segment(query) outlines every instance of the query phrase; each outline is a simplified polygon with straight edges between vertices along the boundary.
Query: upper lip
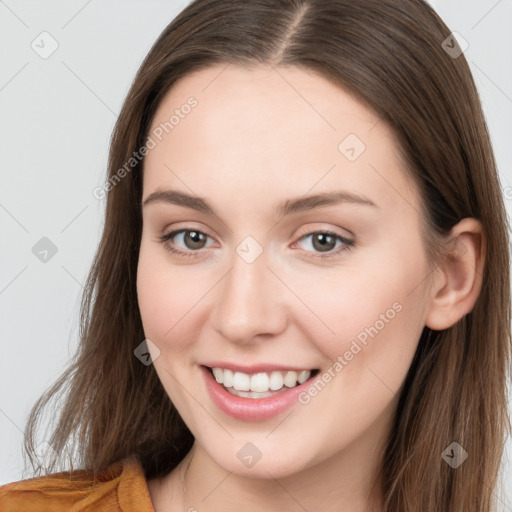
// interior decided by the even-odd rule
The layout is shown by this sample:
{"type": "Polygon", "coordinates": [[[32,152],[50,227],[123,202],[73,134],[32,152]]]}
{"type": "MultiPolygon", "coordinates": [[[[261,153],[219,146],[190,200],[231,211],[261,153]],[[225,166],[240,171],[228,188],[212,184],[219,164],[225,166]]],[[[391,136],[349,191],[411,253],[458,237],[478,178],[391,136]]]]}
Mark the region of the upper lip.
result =
{"type": "Polygon", "coordinates": [[[237,371],[248,374],[273,371],[292,371],[299,372],[305,370],[314,370],[315,368],[308,366],[301,366],[279,365],[271,363],[262,363],[251,365],[244,365],[228,362],[214,361],[212,362],[206,362],[202,365],[212,368],[216,368],[229,369],[235,372],[237,371]]]}

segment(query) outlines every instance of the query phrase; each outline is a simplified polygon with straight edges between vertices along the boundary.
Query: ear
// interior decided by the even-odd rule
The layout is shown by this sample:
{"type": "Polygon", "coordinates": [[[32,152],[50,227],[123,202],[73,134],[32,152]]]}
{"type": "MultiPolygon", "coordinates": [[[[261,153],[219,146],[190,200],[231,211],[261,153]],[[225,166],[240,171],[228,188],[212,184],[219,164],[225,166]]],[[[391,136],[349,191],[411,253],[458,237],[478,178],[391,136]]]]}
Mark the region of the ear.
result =
{"type": "Polygon", "coordinates": [[[431,330],[443,330],[452,326],[473,309],[482,287],[486,248],[486,242],[485,233],[481,222],[473,218],[465,218],[452,228],[448,241],[448,250],[435,274],[431,291],[431,297],[426,316],[425,323],[431,330]]]}

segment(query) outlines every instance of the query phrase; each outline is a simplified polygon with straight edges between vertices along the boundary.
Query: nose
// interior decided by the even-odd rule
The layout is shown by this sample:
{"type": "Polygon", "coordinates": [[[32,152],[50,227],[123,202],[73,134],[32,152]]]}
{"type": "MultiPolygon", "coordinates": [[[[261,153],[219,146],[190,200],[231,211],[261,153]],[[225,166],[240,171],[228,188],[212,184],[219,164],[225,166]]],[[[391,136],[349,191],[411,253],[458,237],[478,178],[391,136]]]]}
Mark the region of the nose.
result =
{"type": "Polygon", "coordinates": [[[264,251],[255,261],[247,262],[235,252],[232,267],[218,285],[218,293],[211,320],[215,329],[224,339],[237,344],[249,344],[263,337],[267,338],[277,335],[285,330],[287,319],[286,308],[284,303],[286,288],[270,267],[264,251]]]}

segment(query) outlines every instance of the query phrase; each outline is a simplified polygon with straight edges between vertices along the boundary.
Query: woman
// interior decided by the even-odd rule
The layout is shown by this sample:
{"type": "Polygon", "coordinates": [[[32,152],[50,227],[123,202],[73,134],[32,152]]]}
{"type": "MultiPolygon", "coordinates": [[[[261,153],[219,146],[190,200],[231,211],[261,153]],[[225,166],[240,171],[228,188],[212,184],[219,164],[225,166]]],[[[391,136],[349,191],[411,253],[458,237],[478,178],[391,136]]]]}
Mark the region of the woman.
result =
{"type": "Polygon", "coordinates": [[[0,489],[1,510],[240,510],[307,510],[491,512],[504,440],[510,428],[506,405],[506,372],[510,359],[510,292],[507,225],[492,148],[471,73],[454,37],[428,4],[420,0],[300,0],[244,2],[200,0],[189,5],[161,34],[140,68],[120,114],[111,142],[108,182],[94,194],[107,197],[105,228],[83,298],[81,345],[74,363],[34,407],[26,431],[26,449],[33,465],[35,424],[43,408],[67,382],[71,386],[56,429],[49,441],[56,454],[71,453],[69,439],[75,435],[80,468],[13,483],[0,489]]]}

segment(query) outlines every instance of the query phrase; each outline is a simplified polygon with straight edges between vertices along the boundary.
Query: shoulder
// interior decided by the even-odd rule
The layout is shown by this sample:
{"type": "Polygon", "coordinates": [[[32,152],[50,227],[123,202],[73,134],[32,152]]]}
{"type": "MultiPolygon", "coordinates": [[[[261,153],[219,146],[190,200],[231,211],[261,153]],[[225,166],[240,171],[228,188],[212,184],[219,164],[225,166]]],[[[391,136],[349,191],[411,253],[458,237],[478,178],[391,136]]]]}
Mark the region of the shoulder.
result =
{"type": "Polygon", "coordinates": [[[104,470],[93,480],[92,473],[86,470],[76,470],[72,472],[62,472],[9,483],[0,487],[0,511],[5,512],[116,512],[155,512],[151,502],[150,496],[143,470],[135,458],[129,457],[115,463],[104,470]]]}

